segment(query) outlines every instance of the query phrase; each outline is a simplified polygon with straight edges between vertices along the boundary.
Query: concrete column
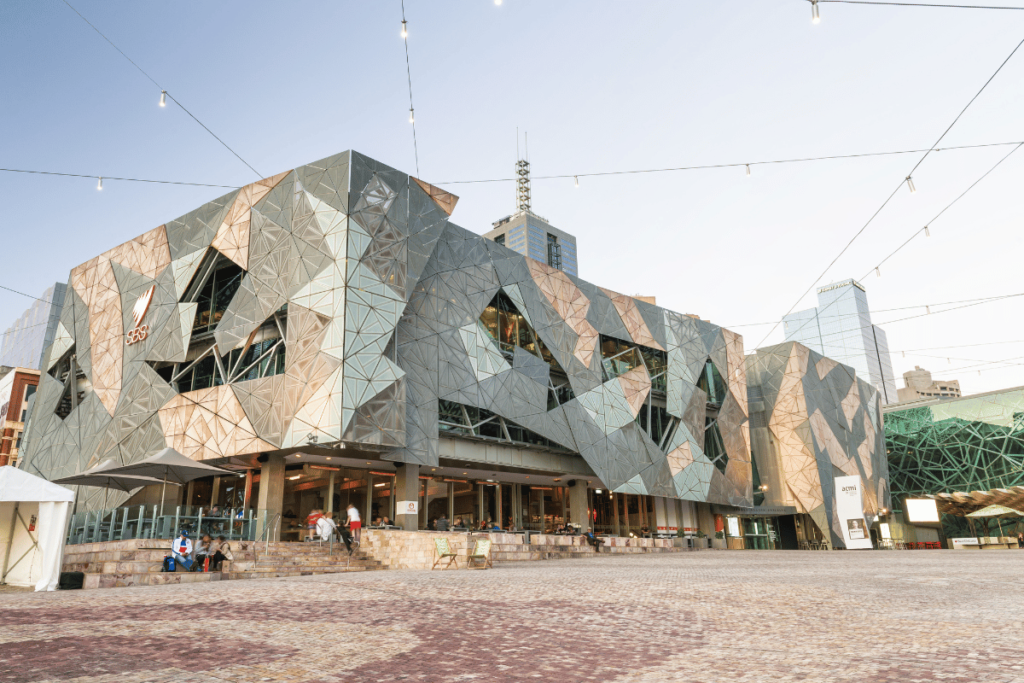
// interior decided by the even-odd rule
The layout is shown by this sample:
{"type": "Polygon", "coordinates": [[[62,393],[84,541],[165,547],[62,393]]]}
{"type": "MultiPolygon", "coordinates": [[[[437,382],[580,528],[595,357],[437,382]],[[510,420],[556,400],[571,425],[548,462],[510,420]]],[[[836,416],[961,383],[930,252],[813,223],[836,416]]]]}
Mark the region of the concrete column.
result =
{"type": "Polygon", "coordinates": [[[181,505],[188,506],[192,506],[194,482],[190,481],[185,488],[185,493],[184,500],[181,505]]]}
{"type": "Polygon", "coordinates": [[[545,500],[544,491],[538,491],[539,496],[540,530],[541,534],[546,532],[546,523],[545,500]]]}
{"type": "Polygon", "coordinates": [[[395,478],[396,507],[395,524],[406,530],[418,530],[418,514],[404,514],[399,503],[406,502],[419,502],[419,464],[406,464],[397,470],[397,474],[395,478]]]}
{"type": "Polygon", "coordinates": [[[619,502],[623,494],[616,495],[612,493],[613,521],[614,521],[615,533],[618,537],[622,535],[620,524],[619,507],[619,502]]]}
{"type": "Polygon", "coordinates": [[[217,505],[219,501],[219,494],[221,482],[221,477],[216,475],[213,479],[211,497],[211,506],[217,505]]]}
{"type": "Polygon", "coordinates": [[[251,502],[251,494],[253,482],[253,473],[251,469],[247,469],[245,475],[245,485],[243,503],[243,509],[249,509],[251,502]]]}
{"type": "Polygon", "coordinates": [[[362,516],[362,525],[368,525],[372,520],[372,516],[373,480],[373,476],[368,471],[366,474],[366,493],[365,510],[362,516]]]}
{"type": "Polygon", "coordinates": [[[586,531],[591,529],[591,521],[588,513],[589,509],[588,505],[587,486],[585,480],[576,480],[576,485],[569,488],[569,498],[571,522],[574,524],[579,524],[582,531],[586,531]]]}
{"type": "MultiPolygon", "coordinates": [[[[260,474],[260,483],[257,507],[259,511],[266,510],[266,521],[270,522],[276,514],[283,512],[283,502],[285,478],[285,460],[282,454],[267,454],[268,460],[262,464],[260,474]]],[[[279,541],[280,523],[274,525],[274,530],[269,537],[271,541],[279,541]]],[[[257,538],[263,533],[263,512],[258,512],[260,520],[257,526],[257,538]]]]}
{"type": "Polygon", "coordinates": [[[326,505],[328,516],[332,515],[334,511],[334,496],[336,472],[332,470],[329,474],[329,481],[326,505]]]}
{"type": "Polygon", "coordinates": [[[447,485],[448,509],[447,517],[448,515],[449,525],[453,525],[455,516],[454,509],[454,483],[448,481],[447,485]]]}

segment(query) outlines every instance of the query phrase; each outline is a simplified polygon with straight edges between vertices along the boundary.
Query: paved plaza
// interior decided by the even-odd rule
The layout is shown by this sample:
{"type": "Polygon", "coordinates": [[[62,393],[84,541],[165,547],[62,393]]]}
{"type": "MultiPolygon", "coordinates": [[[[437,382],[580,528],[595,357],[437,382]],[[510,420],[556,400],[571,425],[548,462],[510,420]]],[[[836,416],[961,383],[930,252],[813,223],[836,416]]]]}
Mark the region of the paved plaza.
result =
{"type": "Polygon", "coordinates": [[[381,571],[358,574],[34,594],[10,592],[0,595],[0,682],[150,683],[284,681],[301,683],[404,681],[691,681],[1024,682],[1024,552],[743,552],[709,551],[657,556],[630,556],[506,564],[487,571],[381,571]]]}

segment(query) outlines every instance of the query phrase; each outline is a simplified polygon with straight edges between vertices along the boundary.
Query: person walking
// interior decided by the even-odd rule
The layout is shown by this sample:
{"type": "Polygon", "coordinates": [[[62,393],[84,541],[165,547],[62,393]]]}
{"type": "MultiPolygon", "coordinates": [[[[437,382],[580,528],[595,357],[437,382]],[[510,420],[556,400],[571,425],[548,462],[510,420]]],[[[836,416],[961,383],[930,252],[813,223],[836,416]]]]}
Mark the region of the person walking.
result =
{"type": "Polygon", "coordinates": [[[361,519],[358,511],[352,503],[349,503],[347,507],[347,518],[346,527],[352,531],[354,545],[359,545],[361,537],[361,519]]]}

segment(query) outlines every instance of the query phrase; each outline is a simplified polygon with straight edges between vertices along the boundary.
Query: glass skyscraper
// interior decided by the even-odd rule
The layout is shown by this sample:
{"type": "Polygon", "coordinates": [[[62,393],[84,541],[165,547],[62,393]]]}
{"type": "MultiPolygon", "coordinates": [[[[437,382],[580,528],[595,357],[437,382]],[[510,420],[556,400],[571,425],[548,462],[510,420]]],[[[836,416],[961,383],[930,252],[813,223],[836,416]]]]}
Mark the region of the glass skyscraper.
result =
{"type": "Polygon", "coordinates": [[[866,379],[877,388],[884,404],[896,403],[898,399],[886,335],[882,329],[872,323],[865,287],[852,279],[818,288],[818,307],[790,314],[784,318],[785,341],[797,341],[825,356],[854,368],[858,376],[866,379]]]}

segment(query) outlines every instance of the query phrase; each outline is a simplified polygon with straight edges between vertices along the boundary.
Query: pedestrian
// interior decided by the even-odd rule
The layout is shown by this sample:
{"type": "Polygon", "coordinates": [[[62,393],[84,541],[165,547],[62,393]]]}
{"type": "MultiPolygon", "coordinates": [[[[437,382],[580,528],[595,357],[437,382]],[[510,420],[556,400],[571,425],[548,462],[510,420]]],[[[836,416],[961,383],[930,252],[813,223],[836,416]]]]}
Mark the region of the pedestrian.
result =
{"type": "Polygon", "coordinates": [[[197,542],[195,547],[193,559],[195,564],[195,569],[198,571],[203,571],[205,562],[212,554],[211,548],[212,540],[210,534],[203,534],[197,542]]]}
{"type": "Polygon", "coordinates": [[[336,528],[334,521],[329,516],[323,515],[318,520],[316,524],[316,531],[322,541],[329,541],[336,528]]]}
{"type": "Polygon", "coordinates": [[[188,536],[188,530],[181,529],[179,538],[175,540],[172,546],[172,557],[184,566],[186,570],[191,570],[192,564],[191,556],[193,549],[192,543],[188,536]]]}
{"type": "Polygon", "coordinates": [[[1017,538],[1018,545],[1019,549],[1024,549],[1024,532],[1019,532],[1017,538]]]}
{"type": "Polygon", "coordinates": [[[592,530],[589,529],[582,533],[587,543],[593,547],[595,551],[595,553],[599,553],[600,549],[600,545],[604,542],[603,539],[597,538],[594,534],[592,530]]]}
{"type": "Polygon", "coordinates": [[[313,541],[316,531],[316,526],[318,521],[323,515],[322,511],[318,509],[313,509],[307,516],[306,521],[306,525],[308,533],[308,540],[313,541]]]}
{"type": "Polygon", "coordinates": [[[347,507],[347,520],[346,525],[351,531],[355,545],[359,545],[361,537],[361,519],[358,511],[352,503],[349,503],[347,507]]]}
{"type": "Polygon", "coordinates": [[[211,557],[211,567],[213,571],[221,571],[223,561],[233,561],[233,556],[230,545],[224,535],[218,536],[216,547],[211,557]]]}
{"type": "Polygon", "coordinates": [[[441,532],[445,532],[449,530],[449,523],[444,513],[442,513],[436,522],[435,527],[437,531],[441,532]]]}

